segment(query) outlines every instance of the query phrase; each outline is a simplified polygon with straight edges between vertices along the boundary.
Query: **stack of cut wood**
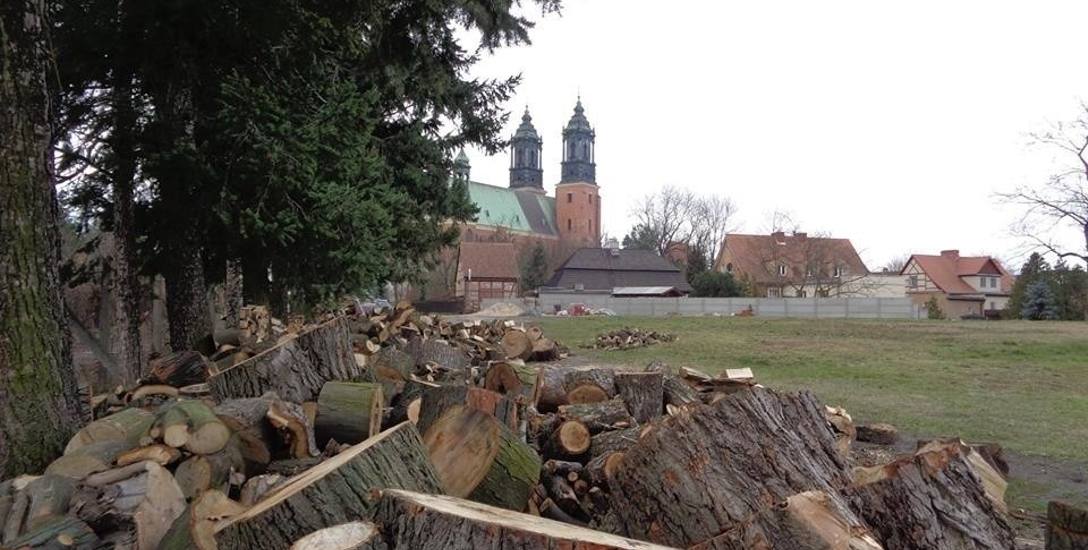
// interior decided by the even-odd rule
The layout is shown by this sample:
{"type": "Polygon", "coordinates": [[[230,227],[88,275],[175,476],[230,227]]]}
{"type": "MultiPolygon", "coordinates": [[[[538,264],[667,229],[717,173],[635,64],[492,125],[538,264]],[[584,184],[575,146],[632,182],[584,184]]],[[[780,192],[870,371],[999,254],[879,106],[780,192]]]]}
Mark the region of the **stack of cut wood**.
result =
{"type": "Polygon", "coordinates": [[[610,331],[598,335],[594,343],[587,347],[596,349],[609,350],[621,350],[651,346],[660,343],[674,342],[677,336],[669,333],[643,330],[638,328],[624,327],[624,328],[610,331]]]}
{"type": "Polygon", "coordinates": [[[713,376],[656,363],[637,371],[527,363],[543,336],[533,329],[503,324],[448,324],[394,308],[376,331],[389,333],[376,353],[357,356],[360,334],[374,339],[373,318],[336,318],[300,329],[268,349],[223,370],[191,352],[159,359],[142,386],[106,397],[98,408],[105,415],[77,432],[63,455],[42,474],[0,482],[0,548],[11,548],[315,549],[319,548],[452,549],[478,547],[587,548],[734,548],[1009,548],[1013,539],[1003,511],[1004,473],[993,451],[954,440],[935,440],[885,466],[851,470],[847,450],[855,430],[847,412],[821,406],[810,393],[780,394],[754,384],[750,371],[713,376]],[[442,352],[425,347],[442,341],[442,352]]]}

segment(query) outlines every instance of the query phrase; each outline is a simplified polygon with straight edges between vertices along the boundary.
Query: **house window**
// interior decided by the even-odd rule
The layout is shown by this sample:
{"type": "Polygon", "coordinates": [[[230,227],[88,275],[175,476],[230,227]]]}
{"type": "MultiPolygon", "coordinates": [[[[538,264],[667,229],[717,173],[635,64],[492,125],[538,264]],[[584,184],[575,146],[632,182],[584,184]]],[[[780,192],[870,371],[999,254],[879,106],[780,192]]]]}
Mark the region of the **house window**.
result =
{"type": "Polygon", "coordinates": [[[917,275],[910,275],[908,281],[908,287],[912,289],[915,289],[919,287],[918,283],[919,283],[917,275]]]}
{"type": "Polygon", "coordinates": [[[572,230],[572,221],[569,217],[568,220],[568,224],[567,222],[568,230],[572,230]]]}
{"type": "Polygon", "coordinates": [[[834,277],[838,278],[842,277],[845,273],[846,270],[844,266],[838,265],[834,267],[834,277]]]}
{"type": "Polygon", "coordinates": [[[573,193],[567,193],[568,204],[573,202],[573,193]]]}
{"type": "Polygon", "coordinates": [[[997,282],[999,280],[995,277],[991,277],[990,280],[990,284],[991,288],[997,288],[997,282]]]}
{"type": "Polygon", "coordinates": [[[731,273],[733,272],[733,265],[731,262],[726,264],[726,272],[731,273]]]}
{"type": "Polygon", "coordinates": [[[778,267],[778,275],[784,278],[787,274],[787,266],[781,263],[778,267]]]}
{"type": "Polygon", "coordinates": [[[767,298],[781,298],[781,288],[773,287],[767,288],[767,298]]]}

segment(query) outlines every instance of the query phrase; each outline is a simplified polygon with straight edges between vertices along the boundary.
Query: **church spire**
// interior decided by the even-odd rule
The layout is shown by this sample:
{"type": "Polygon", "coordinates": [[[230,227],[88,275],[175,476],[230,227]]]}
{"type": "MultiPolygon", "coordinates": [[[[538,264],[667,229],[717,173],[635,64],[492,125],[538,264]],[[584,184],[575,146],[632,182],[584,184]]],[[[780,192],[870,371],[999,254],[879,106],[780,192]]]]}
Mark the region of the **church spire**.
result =
{"type": "Polygon", "coordinates": [[[469,159],[462,147],[453,164],[453,173],[455,178],[460,180],[467,181],[470,179],[470,173],[471,167],[469,159]]]}
{"type": "Polygon", "coordinates": [[[595,184],[595,132],[585,116],[579,93],[572,117],[563,131],[563,160],[561,166],[561,178],[560,183],[570,183],[581,182],[595,184]]]}
{"type": "Polygon", "coordinates": [[[543,191],[542,148],[542,141],[532,123],[532,118],[526,105],[522,121],[511,140],[510,151],[510,187],[516,189],[522,188],[543,191]]]}

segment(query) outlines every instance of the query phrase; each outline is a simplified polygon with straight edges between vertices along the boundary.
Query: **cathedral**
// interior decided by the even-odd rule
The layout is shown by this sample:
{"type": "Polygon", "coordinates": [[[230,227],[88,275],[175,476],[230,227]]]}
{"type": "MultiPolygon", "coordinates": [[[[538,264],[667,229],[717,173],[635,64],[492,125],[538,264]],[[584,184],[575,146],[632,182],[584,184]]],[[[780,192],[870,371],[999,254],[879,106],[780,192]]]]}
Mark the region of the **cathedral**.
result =
{"type": "Polygon", "coordinates": [[[542,157],[544,141],[537,131],[527,108],[510,141],[509,156],[509,181],[506,187],[473,181],[469,159],[462,151],[455,160],[453,177],[465,183],[471,200],[478,209],[476,219],[465,224],[461,231],[461,240],[456,261],[456,295],[467,298],[516,296],[519,263],[536,243],[542,244],[547,254],[549,269],[555,268],[579,248],[600,248],[601,228],[601,200],[596,178],[595,149],[595,131],[588,121],[579,97],[572,115],[562,132],[562,160],[554,197],[547,195],[542,157]]]}

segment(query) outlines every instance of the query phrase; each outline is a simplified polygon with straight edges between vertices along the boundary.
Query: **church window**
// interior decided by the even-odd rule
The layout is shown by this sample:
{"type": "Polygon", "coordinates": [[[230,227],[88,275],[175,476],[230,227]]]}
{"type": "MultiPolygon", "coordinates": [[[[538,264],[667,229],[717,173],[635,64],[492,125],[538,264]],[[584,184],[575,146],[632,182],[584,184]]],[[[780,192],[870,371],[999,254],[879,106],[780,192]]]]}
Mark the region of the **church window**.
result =
{"type": "Polygon", "coordinates": [[[569,217],[567,221],[568,230],[571,230],[572,228],[572,221],[569,217]]]}
{"type": "Polygon", "coordinates": [[[573,202],[573,193],[567,193],[568,204],[573,202]]]}
{"type": "Polygon", "coordinates": [[[593,202],[593,195],[591,194],[589,195],[588,196],[588,200],[591,205],[593,202]]]}

